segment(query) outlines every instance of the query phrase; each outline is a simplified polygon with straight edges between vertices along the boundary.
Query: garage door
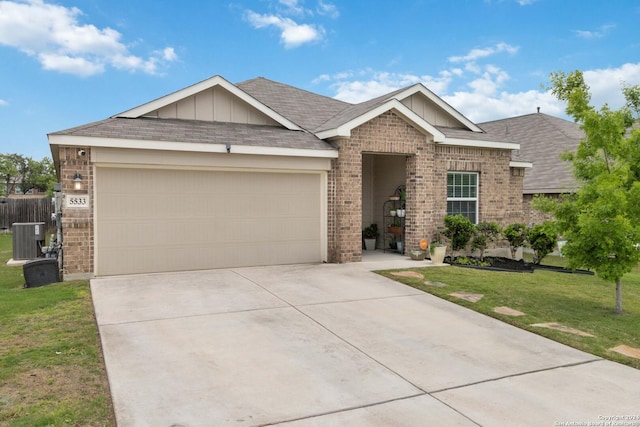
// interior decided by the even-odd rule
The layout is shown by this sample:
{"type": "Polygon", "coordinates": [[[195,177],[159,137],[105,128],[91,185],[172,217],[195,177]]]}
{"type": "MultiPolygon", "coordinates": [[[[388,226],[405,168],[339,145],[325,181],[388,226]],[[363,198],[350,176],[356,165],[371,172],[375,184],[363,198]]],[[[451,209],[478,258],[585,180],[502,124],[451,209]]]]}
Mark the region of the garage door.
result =
{"type": "Polygon", "coordinates": [[[320,173],[280,173],[97,167],[96,172],[96,275],[109,275],[205,269],[216,268],[314,262],[322,261],[322,181],[320,173]]]}

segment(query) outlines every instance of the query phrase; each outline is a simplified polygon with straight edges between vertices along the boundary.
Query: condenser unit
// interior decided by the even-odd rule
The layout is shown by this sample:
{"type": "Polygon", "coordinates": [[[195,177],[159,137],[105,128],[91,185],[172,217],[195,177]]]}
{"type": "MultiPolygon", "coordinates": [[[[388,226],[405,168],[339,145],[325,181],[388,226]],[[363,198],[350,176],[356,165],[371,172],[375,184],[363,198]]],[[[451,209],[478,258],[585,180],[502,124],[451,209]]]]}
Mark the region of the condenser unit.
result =
{"type": "Polygon", "coordinates": [[[36,258],[42,255],[42,248],[45,244],[45,222],[40,222],[36,223],[12,223],[13,245],[13,260],[28,260],[36,258]]]}

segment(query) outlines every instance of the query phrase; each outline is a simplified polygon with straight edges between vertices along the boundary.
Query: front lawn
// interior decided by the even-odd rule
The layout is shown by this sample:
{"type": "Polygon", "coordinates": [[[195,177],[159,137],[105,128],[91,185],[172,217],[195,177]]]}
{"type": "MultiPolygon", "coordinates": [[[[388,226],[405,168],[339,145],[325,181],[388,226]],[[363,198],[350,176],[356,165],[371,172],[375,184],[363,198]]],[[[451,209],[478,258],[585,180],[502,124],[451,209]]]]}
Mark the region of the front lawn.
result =
{"type": "MultiPolygon", "coordinates": [[[[623,316],[615,315],[615,284],[601,280],[596,276],[552,272],[539,270],[534,273],[521,273],[499,272],[445,266],[410,269],[424,275],[424,279],[393,276],[391,271],[382,271],[378,273],[392,279],[516,326],[595,355],[640,369],[640,360],[608,350],[621,344],[640,349],[640,271],[636,270],[623,277],[623,316]],[[530,326],[538,323],[557,323],[592,334],[595,337],[584,337],[556,330],[530,326]],[[465,292],[485,295],[476,304],[448,295],[455,292],[465,292]],[[513,317],[493,312],[494,307],[506,307],[523,312],[525,316],[513,317]],[[424,282],[434,282],[445,283],[445,287],[430,286],[424,282]]],[[[563,259],[555,257],[546,257],[545,264],[563,265],[563,259]]]]}
{"type": "Polygon", "coordinates": [[[111,401],[92,304],[88,281],[75,281],[53,284],[37,288],[23,289],[24,280],[21,266],[6,266],[6,261],[12,257],[12,234],[0,234],[0,343],[0,426],[115,426],[111,401]]]}

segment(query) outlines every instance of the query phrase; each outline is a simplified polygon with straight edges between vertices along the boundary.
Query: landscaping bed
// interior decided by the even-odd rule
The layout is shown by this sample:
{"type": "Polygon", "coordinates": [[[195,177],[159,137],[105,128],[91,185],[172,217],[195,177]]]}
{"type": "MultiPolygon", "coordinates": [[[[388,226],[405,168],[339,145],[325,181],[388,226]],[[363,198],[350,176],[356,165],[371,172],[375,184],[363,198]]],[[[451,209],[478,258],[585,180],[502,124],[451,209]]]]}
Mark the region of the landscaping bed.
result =
{"type": "Polygon", "coordinates": [[[537,269],[566,273],[585,274],[593,275],[593,272],[585,270],[573,270],[558,266],[545,265],[530,263],[523,260],[514,260],[509,258],[499,257],[485,257],[481,260],[479,257],[463,256],[453,257],[449,256],[445,258],[445,263],[459,267],[479,269],[485,270],[532,273],[537,269]]]}

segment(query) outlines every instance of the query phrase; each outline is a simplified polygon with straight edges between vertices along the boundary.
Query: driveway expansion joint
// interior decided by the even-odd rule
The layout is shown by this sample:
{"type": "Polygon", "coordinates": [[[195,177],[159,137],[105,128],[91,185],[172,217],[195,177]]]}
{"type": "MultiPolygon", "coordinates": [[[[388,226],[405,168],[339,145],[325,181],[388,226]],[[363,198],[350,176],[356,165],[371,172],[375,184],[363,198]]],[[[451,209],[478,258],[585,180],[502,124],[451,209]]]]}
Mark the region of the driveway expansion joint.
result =
{"type": "Polygon", "coordinates": [[[454,386],[432,391],[428,391],[428,394],[433,395],[444,392],[473,386],[481,384],[499,381],[510,378],[515,378],[532,374],[556,370],[557,369],[567,368],[584,365],[605,360],[601,358],[595,358],[593,359],[561,365],[545,368],[502,376],[479,381],[462,385],[454,386]]]}

